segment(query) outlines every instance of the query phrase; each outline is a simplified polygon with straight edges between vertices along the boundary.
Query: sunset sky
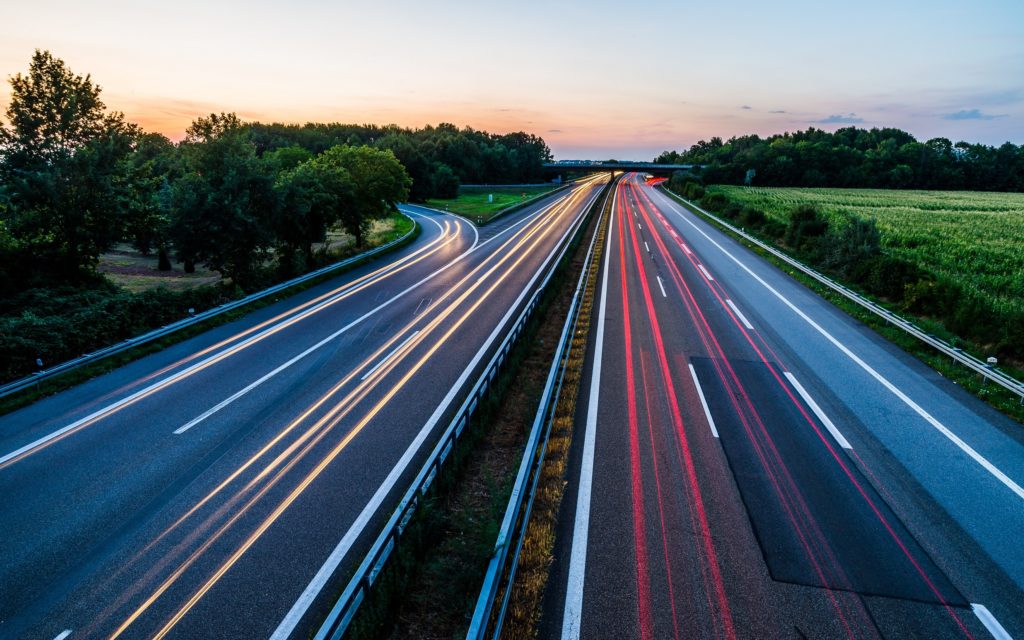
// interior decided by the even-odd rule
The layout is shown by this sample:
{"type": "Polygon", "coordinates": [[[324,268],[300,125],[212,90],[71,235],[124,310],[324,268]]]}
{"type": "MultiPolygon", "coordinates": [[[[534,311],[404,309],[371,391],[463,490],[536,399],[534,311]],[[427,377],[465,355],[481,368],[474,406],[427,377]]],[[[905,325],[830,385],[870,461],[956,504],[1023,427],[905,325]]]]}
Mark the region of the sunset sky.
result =
{"type": "MultiPolygon", "coordinates": [[[[664,149],[686,147],[704,137],[847,126],[897,126],[923,139],[939,136],[991,144],[1024,142],[1024,3],[1019,0],[899,0],[848,2],[794,1],[771,3],[749,1],[616,3],[604,1],[431,2],[294,0],[288,3],[251,0],[246,2],[33,0],[7,3],[0,14],[0,72],[6,77],[26,70],[34,48],[49,49],[79,73],[90,73],[103,88],[106,102],[146,128],[179,138],[192,118],[212,112],[235,111],[245,119],[294,122],[314,120],[418,126],[445,121],[500,132],[522,129],[545,137],[557,158],[650,158],[664,149]]],[[[0,104],[6,109],[10,87],[3,83],[0,104]]]]}

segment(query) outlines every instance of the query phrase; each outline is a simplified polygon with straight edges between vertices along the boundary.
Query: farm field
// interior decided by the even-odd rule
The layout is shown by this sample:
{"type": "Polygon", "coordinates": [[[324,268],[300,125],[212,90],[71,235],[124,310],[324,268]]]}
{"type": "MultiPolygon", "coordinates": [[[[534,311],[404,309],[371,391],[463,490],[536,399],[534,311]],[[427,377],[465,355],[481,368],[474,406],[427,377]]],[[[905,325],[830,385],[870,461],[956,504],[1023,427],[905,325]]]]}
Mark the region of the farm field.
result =
{"type": "Polygon", "coordinates": [[[830,219],[831,225],[842,225],[851,215],[875,219],[884,246],[895,256],[904,258],[937,275],[959,282],[990,300],[995,309],[1024,311],[1024,194],[957,191],[916,191],[865,189],[791,188],[764,188],[715,185],[707,188],[708,193],[721,193],[731,201],[761,209],[770,218],[786,223],[789,210],[800,204],[812,204],[830,219]]]}

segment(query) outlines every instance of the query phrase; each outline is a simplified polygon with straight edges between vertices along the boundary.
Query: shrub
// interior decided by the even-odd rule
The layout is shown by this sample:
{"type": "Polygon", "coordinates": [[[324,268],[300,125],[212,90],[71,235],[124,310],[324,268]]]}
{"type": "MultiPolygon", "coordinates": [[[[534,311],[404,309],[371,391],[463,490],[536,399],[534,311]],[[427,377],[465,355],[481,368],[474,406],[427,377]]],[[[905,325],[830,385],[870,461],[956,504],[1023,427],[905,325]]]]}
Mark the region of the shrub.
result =
{"type": "Polygon", "coordinates": [[[711,193],[705,195],[700,201],[700,205],[707,210],[718,212],[722,211],[729,203],[726,197],[720,193],[711,193]]]}

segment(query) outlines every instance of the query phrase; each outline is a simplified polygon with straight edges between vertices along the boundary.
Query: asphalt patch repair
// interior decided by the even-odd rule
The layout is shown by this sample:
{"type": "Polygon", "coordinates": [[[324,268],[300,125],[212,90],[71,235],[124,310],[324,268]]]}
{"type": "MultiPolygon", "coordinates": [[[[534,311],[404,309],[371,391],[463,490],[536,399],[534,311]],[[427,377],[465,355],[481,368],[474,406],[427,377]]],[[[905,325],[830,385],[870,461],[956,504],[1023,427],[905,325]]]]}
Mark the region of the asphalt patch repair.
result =
{"type": "MultiPolygon", "coordinates": [[[[828,441],[846,467],[845,471],[800,410],[811,416],[826,439],[831,438],[807,407],[794,403],[775,377],[785,380],[779,367],[755,361],[728,360],[740,384],[726,374],[729,387],[720,378],[714,360],[694,357],[691,361],[699,377],[723,447],[772,578],[782,582],[953,606],[967,606],[966,601],[873,487],[833,441],[828,441]]],[[[725,361],[718,362],[728,372],[725,361]]]]}

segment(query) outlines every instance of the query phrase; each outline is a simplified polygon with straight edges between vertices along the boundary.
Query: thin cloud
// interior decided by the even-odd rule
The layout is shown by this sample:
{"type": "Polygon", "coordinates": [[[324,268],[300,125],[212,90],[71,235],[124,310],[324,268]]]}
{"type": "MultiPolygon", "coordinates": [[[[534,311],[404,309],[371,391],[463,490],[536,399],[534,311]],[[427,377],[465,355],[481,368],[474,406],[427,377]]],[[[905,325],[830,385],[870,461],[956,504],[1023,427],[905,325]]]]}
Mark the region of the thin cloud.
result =
{"type": "Polygon", "coordinates": [[[859,117],[854,113],[852,112],[846,115],[836,114],[830,115],[827,117],[813,122],[813,123],[824,124],[854,124],[863,123],[864,119],[859,117]]]}
{"type": "Polygon", "coordinates": [[[788,113],[784,110],[772,110],[768,112],[772,114],[785,114],[788,113]]]}
{"type": "Polygon", "coordinates": [[[564,132],[560,129],[549,129],[548,128],[547,133],[561,133],[564,132]]]}
{"type": "Polygon", "coordinates": [[[744,110],[751,110],[752,108],[751,106],[747,105],[742,105],[740,108],[744,110]]]}
{"type": "Polygon", "coordinates": [[[993,120],[999,118],[1008,117],[1005,115],[985,114],[978,109],[970,109],[968,110],[959,110],[959,111],[943,115],[943,118],[947,120],[993,120]]]}

